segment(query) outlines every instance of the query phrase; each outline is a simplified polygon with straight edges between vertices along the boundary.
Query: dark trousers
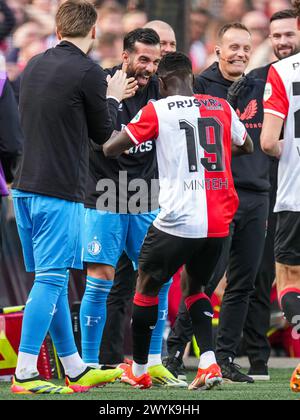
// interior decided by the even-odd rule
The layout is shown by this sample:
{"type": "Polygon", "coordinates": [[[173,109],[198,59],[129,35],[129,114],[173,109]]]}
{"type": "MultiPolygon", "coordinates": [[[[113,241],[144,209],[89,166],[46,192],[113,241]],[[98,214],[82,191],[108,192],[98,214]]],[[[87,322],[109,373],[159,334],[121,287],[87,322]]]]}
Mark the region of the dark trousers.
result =
{"type": "Polygon", "coordinates": [[[240,205],[233,222],[232,227],[232,239],[227,274],[227,283],[221,309],[219,326],[216,345],[216,354],[218,361],[236,357],[242,334],[248,313],[250,295],[254,292],[255,281],[262,259],[264,249],[266,230],[266,225],[269,208],[269,195],[251,193],[247,191],[239,190],[240,205]]]}
{"type": "Polygon", "coordinates": [[[270,296],[276,273],[275,267],[274,243],[277,217],[273,210],[276,202],[277,186],[278,161],[274,160],[271,165],[271,184],[269,213],[267,233],[262,261],[255,283],[255,289],[250,298],[248,313],[244,330],[243,345],[249,358],[251,365],[258,362],[262,362],[267,364],[270,356],[271,349],[267,334],[270,327],[270,317],[271,307],[270,296]]]}
{"type": "Polygon", "coordinates": [[[276,220],[276,215],[272,214],[269,219],[270,222],[266,239],[263,259],[255,283],[255,289],[252,294],[251,292],[247,317],[244,329],[243,344],[249,359],[251,365],[257,362],[263,362],[267,364],[270,356],[271,348],[267,335],[270,325],[270,319],[271,305],[270,296],[272,287],[275,277],[274,239],[276,220]]]}
{"type": "MultiPolygon", "coordinates": [[[[216,353],[219,360],[235,357],[237,352],[248,311],[250,297],[254,290],[255,281],[260,265],[264,249],[266,226],[269,207],[269,199],[268,195],[239,190],[240,205],[231,226],[231,239],[228,243],[228,247],[224,252],[211,284],[216,286],[227,269],[227,278],[228,284],[226,288],[221,310],[216,353]]],[[[179,351],[182,355],[186,343],[191,339],[191,330],[187,330],[188,315],[182,302],[179,314],[168,340],[169,355],[174,355],[179,351]],[[183,336],[186,340],[183,345],[183,336]]],[[[256,317],[260,316],[256,313],[256,317]]]]}
{"type": "Polygon", "coordinates": [[[126,327],[126,322],[128,318],[127,314],[132,303],[136,284],[136,274],[134,271],[132,263],[124,252],[121,257],[116,272],[116,274],[113,286],[107,300],[107,319],[103,333],[100,351],[100,364],[118,364],[123,362],[124,358],[124,342],[126,327]]]}

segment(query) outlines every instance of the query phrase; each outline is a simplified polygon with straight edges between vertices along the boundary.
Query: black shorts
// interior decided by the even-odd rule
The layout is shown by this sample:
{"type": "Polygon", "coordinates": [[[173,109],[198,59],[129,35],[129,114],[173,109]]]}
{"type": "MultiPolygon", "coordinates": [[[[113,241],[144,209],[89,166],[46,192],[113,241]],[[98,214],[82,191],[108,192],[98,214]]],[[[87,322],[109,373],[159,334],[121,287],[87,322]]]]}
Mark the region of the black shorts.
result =
{"type": "Polygon", "coordinates": [[[300,264],[300,212],[291,212],[288,211],[284,212],[279,212],[278,214],[275,241],[275,254],[276,262],[287,265],[295,266],[300,264]]]}
{"type": "Polygon", "coordinates": [[[159,230],[152,225],[143,244],[139,260],[139,268],[159,283],[165,283],[185,264],[188,275],[201,285],[206,286],[213,274],[222,254],[227,238],[202,238],[198,239],[183,238],[171,235],[159,230]]]}

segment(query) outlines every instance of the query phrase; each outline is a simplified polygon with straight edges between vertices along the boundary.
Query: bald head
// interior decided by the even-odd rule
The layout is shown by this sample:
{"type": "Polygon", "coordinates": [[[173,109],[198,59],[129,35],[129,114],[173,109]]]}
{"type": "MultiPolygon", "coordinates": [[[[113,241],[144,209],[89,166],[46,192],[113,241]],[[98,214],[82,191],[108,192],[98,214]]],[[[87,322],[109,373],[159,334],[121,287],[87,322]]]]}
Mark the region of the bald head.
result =
{"type": "Polygon", "coordinates": [[[174,32],[172,27],[167,23],[163,21],[159,20],[148,21],[144,26],[144,28],[148,28],[153,29],[157,31],[158,30],[170,30],[174,32]]]}
{"type": "Polygon", "coordinates": [[[145,28],[149,28],[155,30],[158,34],[160,38],[161,51],[161,55],[164,56],[168,53],[177,51],[176,50],[176,38],[175,33],[172,27],[167,23],[163,21],[158,20],[152,21],[151,21],[147,23],[144,27],[145,28]]]}

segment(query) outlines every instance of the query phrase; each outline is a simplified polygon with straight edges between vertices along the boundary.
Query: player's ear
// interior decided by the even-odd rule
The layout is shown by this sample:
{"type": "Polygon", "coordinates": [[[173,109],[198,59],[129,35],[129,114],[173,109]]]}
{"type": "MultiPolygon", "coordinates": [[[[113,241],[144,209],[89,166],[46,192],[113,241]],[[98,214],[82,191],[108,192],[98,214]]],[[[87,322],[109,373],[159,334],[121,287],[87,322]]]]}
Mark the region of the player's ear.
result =
{"type": "Polygon", "coordinates": [[[123,61],[124,64],[127,65],[129,64],[130,59],[128,51],[124,50],[126,51],[123,51],[122,55],[123,61]]]}
{"type": "Polygon", "coordinates": [[[96,26],[93,26],[92,29],[92,39],[95,40],[96,38],[96,26]]]}
{"type": "Polygon", "coordinates": [[[159,77],[158,79],[159,81],[159,85],[160,91],[165,91],[167,90],[167,86],[165,82],[162,78],[159,77]]]}
{"type": "Polygon", "coordinates": [[[62,40],[62,37],[57,28],[56,26],[56,31],[55,29],[57,39],[60,41],[62,40]]]}
{"type": "Polygon", "coordinates": [[[297,22],[298,30],[300,30],[300,17],[297,17],[297,22]]]}

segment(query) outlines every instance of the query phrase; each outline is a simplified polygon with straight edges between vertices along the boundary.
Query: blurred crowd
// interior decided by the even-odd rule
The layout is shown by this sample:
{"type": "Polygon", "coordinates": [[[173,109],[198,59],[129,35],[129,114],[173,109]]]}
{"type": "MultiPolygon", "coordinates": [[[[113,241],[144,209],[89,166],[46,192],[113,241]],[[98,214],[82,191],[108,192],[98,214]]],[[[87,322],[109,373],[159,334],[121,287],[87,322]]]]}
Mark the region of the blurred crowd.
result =
{"type": "MultiPolygon", "coordinates": [[[[188,26],[190,55],[193,63],[195,73],[199,73],[215,60],[214,48],[219,28],[226,23],[236,21],[245,24],[252,33],[254,49],[248,71],[272,61],[274,57],[268,38],[269,32],[269,17],[277,11],[290,8],[291,0],[191,0],[189,15],[190,22],[188,26]]],[[[57,44],[54,21],[57,8],[62,0],[0,0],[0,50],[6,57],[8,75],[11,81],[17,80],[29,59],[33,56],[57,44]]],[[[119,64],[122,51],[124,34],[132,30],[145,25],[148,19],[145,7],[147,0],[94,0],[98,12],[97,31],[98,29],[97,39],[92,55],[93,59],[105,68],[119,64]]]]}

